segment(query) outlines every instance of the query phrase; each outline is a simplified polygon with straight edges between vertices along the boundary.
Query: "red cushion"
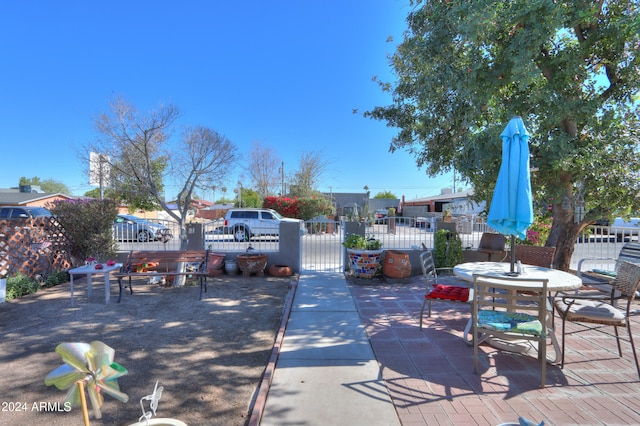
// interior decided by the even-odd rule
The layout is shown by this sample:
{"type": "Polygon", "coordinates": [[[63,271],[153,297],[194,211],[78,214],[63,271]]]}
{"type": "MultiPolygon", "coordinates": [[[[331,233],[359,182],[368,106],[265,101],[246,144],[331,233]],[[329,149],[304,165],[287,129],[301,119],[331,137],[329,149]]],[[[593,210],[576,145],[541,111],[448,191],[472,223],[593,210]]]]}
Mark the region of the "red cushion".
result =
{"type": "Polygon", "coordinates": [[[428,299],[443,299],[448,300],[461,301],[466,302],[469,298],[469,289],[465,287],[447,285],[437,284],[430,293],[425,296],[428,299]]]}

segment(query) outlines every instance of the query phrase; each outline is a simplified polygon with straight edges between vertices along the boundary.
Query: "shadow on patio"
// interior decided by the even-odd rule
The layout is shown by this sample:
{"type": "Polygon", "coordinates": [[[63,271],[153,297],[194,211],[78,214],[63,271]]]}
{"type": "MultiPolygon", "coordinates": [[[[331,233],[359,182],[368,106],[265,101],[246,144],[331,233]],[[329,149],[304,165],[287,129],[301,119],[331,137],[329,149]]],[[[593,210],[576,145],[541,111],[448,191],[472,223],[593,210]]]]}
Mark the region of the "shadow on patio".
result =
{"type": "MultiPolygon", "coordinates": [[[[423,330],[419,330],[419,315],[424,293],[423,277],[417,276],[402,282],[387,283],[374,280],[364,286],[365,280],[350,280],[350,289],[379,364],[384,379],[403,425],[436,424],[464,424],[495,425],[505,422],[517,422],[518,415],[547,425],[588,424],[640,424],[640,414],[637,397],[640,393],[640,386],[629,343],[623,342],[623,358],[618,357],[614,337],[591,331],[571,334],[582,327],[569,323],[565,369],[548,363],[545,389],[539,389],[540,364],[535,357],[496,350],[486,344],[480,345],[480,375],[473,373],[473,348],[463,341],[463,331],[470,315],[470,304],[434,302],[432,318],[425,317],[423,330]]],[[[638,316],[633,326],[636,334],[640,327],[638,316]]],[[[367,384],[359,383],[351,386],[366,389],[367,384]]],[[[554,351],[549,344],[550,356],[554,351]]],[[[556,317],[556,329],[560,322],[556,317]]]]}

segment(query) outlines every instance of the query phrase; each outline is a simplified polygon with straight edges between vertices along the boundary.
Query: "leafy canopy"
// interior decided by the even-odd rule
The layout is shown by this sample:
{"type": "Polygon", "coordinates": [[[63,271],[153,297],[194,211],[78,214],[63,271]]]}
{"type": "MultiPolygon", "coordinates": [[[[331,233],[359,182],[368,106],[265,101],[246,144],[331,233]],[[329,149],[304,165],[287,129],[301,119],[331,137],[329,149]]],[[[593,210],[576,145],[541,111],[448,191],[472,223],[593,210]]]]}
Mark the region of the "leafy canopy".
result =
{"type": "Polygon", "coordinates": [[[554,221],[548,245],[567,244],[567,251],[559,249],[557,257],[570,256],[573,248],[568,245],[586,225],[601,217],[640,209],[640,163],[638,154],[639,112],[637,100],[640,81],[637,53],[640,42],[639,2],[630,0],[614,1],[587,1],[519,0],[507,2],[449,0],[445,1],[414,1],[407,19],[408,29],[389,62],[398,78],[392,83],[379,81],[381,88],[392,95],[391,105],[377,107],[365,113],[367,117],[384,121],[399,131],[391,143],[390,150],[404,149],[413,154],[417,163],[432,176],[455,169],[474,187],[478,198],[490,201],[500,165],[501,141],[499,135],[513,115],[521,115],[531,135],[530,144],[533,164],[539,169],[531,178],[535,197],[540,206],[552,205],[554,221]],[[586,215],[574,223],[576,209],[583,207],[586,215]]]}

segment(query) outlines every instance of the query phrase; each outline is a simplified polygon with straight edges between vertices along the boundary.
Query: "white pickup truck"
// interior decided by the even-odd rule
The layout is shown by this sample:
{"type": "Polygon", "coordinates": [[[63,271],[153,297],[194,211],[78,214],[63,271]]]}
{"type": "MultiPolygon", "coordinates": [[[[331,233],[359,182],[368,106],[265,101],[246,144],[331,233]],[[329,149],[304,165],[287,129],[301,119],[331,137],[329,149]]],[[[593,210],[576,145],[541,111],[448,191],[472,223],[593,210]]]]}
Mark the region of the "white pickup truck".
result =
{"type": "Polygon", "coordinates": [[[224,233],[232,234],[237,242],[248,241],[253,237],[266,236],[279,236],[279,226],[281,222],[290,222],[299,223],[302,230],[304,222],[298,219],[286,218],[282,216],[274,210],[261,208],[235,208],[227,211],[224,220],[224,233]]]}

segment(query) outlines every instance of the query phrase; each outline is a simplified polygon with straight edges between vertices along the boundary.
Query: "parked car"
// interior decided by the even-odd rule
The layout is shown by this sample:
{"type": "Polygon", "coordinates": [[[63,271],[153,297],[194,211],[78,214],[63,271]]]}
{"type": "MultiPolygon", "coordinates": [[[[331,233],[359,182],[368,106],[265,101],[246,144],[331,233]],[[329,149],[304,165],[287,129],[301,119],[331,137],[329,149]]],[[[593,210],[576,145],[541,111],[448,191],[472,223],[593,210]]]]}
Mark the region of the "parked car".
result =
{"type": "Polygon", "coordinates": [[[114,236],[117,241],[135,241],[142,242],[159,241],[166,242],[173,238],[173,236],[170,229],[159,223],[150,221],[150,220],[131,215],[124,215],[122,214],[117,216],[114,222],[114,236]]]}
{"type": "Polygon", "coordinates": [[[388,209],[376,209],[374,213],[375,219],[375,223],[377,224],[381,224],[385,223],[386,219],[387,218],[389,213],[388,209]]]}
{"type": "Polygon", "coordinates": [[[254,237],[267,236],[279,236],[279,231],[280,223],[285,222],[292,222],[299,223],[301,230],[303,227],[303,221],[296,219],[284,217],[274,210],[257,208],[237,208],[228,210],[225,215],[224,226],[225,233],[232,234],[235,241],[247,241],[254,237]]]}
{"type": "Polygon", "coordinates": [[[27,206],[2,206],[0,209],[0,220],[7,219],[32,219],[38,217],[50,217],[51,215],[50,211],[45,208],[41,207],[27,206]]]}

